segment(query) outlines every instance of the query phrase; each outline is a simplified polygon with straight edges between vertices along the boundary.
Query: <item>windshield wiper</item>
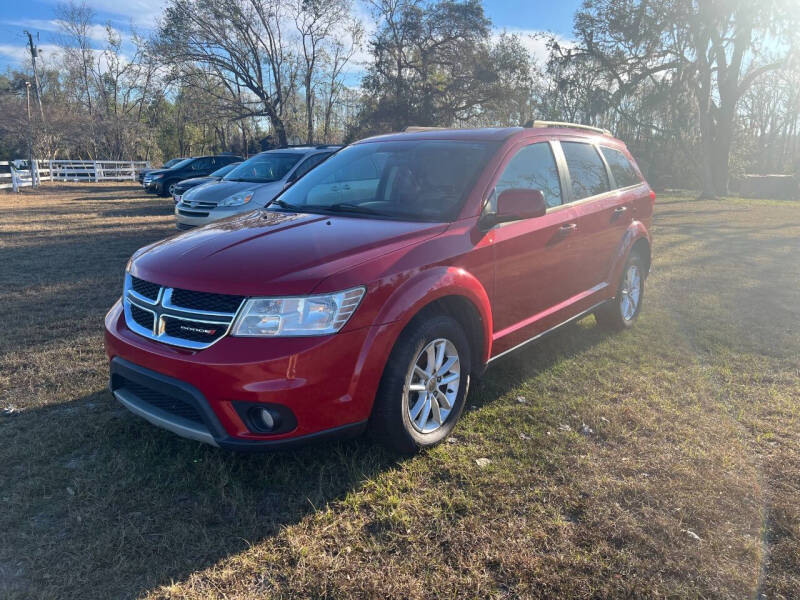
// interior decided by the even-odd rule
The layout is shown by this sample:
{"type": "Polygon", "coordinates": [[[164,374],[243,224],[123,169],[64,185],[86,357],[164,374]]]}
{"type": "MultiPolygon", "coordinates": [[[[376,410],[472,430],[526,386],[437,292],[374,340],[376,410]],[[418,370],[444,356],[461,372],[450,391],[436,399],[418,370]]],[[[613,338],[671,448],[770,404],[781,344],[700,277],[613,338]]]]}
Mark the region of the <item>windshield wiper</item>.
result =
{"type": "Polygon", "coordinates": [[[374,215],[381,216],[392,216],[392,215],[363,206],[351,203],[338,203],[330,205],[305,205],[302,209],[311,209],[335,212],[348,212],[374,215]]]}
{"type": "Polygon", "coordinates": [[[288,210],[294,212],[302,212],[302,208],[291,204],[279,199],[275,199],[266,206],[268,207],[272,205],[276,205],[283,209],[288,210]]]}

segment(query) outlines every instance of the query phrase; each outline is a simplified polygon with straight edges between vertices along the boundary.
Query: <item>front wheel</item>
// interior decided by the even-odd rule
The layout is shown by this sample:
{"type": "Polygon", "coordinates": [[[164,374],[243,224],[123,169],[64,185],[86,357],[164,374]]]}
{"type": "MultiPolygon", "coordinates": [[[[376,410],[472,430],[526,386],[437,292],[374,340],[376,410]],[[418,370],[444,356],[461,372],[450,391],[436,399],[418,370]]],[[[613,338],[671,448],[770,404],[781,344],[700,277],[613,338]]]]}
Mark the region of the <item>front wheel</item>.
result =
{"type": "Polygon", "coordinates": [[[639,254],[631,254],[623,270],[622,277],[615,298],[596,311],[595,316],[599,325],[612,330],[622,330],[632,327],[638,318],[643,304],[646,275],[646,267],[645,262],[639,254]]]}
{"type": "Polygon", "coordinates": [[[436,316],[411,325],[399,338],[388,361],[376,397],[370,422],[371,432],[378,441],[402,454],[410,455],[421,449],[436,445],[449,435],[462,413],[469,385],[470,369],[470,347],[461,325],[449,316],[436,316]]]}
{"type": "Polygon", "coordinates": [[[177,182],[178,181],[169,181],[162,184],[160,191],[159,196],[164,197],[171,195],[173,189],[177,182]]]}

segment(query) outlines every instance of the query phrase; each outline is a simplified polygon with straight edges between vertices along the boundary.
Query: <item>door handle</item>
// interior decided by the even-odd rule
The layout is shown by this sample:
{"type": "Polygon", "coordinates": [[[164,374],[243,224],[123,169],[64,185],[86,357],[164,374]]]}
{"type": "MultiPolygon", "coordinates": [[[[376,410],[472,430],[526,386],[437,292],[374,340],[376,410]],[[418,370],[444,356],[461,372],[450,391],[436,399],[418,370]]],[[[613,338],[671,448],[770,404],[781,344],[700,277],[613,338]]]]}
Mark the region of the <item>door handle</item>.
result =
{"type": "Polygon", "coordinates": [[[614,214],[616,215],[619,215],[624,213],[627,211],[627,207],[625,206],[620,206],[622,207],[618,207],[614,210],[614,214]]]}
{"type": "Polygon", "coordinates": [[[342,187],[342,189],[347,191],[351,189],[349,184],[343,184],[342,187]]]}
{"type": "Polygon", "coordinates": [[[568,234],[572,233],[577,230],[577,224],[573,223],[569,223],[571,224],[567,224],[560,226],[559,231],[563,234],[568,234]]]}

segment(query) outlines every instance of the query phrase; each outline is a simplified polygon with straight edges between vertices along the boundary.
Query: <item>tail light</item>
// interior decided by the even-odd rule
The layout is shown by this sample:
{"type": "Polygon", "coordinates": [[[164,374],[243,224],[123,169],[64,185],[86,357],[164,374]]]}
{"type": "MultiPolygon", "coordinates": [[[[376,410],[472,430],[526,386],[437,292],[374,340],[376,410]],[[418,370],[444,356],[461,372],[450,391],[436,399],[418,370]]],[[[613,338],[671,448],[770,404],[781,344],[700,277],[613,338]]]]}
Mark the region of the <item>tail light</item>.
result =
{"type": "Polygon", "coordinates": [[[651,189],[650,195],[651,203],[651,207],[654,207],[656,199],[656,193],[652,190],[651,189]]]}

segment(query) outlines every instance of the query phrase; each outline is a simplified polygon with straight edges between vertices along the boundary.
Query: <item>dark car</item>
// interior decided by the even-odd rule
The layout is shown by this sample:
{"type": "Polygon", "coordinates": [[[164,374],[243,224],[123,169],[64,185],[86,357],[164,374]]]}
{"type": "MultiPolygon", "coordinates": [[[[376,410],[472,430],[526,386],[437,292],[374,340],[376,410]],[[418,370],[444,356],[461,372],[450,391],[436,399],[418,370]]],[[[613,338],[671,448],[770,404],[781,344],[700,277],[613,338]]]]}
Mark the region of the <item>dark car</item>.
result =
{"type": "Polygon", "coordinates": [[[233,162],[217,170],[205,177],[197,177],[181,181],[173,186],[172,191],[172,195],[173,199],[176,204],[180,201],[183,194],[190,189],[204,184],[219,181],[232,170],[242,162],[233,162]]]}
{"type": "Polygon", "coordinates": [[[167,169],[154,170],[144,176],[143,186],[146,191],[160,195],[165,196],[171,193],[171,187],[180,182],[187,179],[207,176],[218,169],[231,163],[243,161],[242,157],[230,154],[190,157],[167,169]]]}
{"type": "MultiPolygon", "coordinates": [[[[187,159],[183,157],[177,157],[179,158],[174,158],[166,162],[161,168],[162,169],[168,169],[174,166],[180,162],[187,159]]],[[[137,178],[139,183],[143,183],[144,178],[147,174],[160,169],[155,168],[148,169],[143,169],[138,172],[137,178]]]]}
{"type": "Polygon", "coordinates": [[[113,395],[128,409],[152,423],[186,437],[233,450],[277,448],[370,430],[376,438],[404,455],[438,444],[453,430],[465,406],[470,379],[481,375],[490,363],[564,325],[593,313],[601,326],[621,330],[632,327],[640,314],[651,260],[651,227],[655,197],[623,142],[598,128],[536,121],[533,128],[422,131],[373,137],[341,149],[286,189],[264,210],[249,211],[152,244],[134,254],[127,267],[123,295],[106,316],[106,343],[113,395]]]}

